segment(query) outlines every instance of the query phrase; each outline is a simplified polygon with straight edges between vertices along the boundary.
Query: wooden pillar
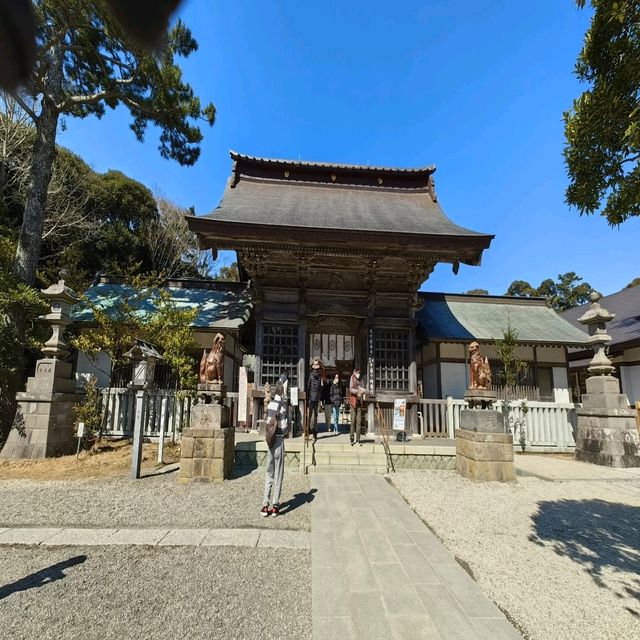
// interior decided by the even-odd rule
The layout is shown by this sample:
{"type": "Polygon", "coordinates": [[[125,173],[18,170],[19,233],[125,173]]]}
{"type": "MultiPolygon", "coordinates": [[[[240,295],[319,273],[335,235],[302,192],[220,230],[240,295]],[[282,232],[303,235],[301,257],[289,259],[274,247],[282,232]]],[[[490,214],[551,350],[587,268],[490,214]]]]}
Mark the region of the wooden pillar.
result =
{"type": "Polygon", "coordinates": [[[263,323],[261,319],[256,319],[255,356],[255,367],[254,388],[257,389],[262,388],[261,379],[262,381],[262,358],[261,358],[263,350],[263,323]]]}
{"type": "Polygon", "coordinates": [[[415,396],[417,393],[417,376],[416,353],[416,338],[415,327],[409,331],[409,355],[410,361],[408,374],[409,376],[409,392],[415,396]]]}
{"type": "Polygon", "coordinates": [[[298,385],[299,389],[304,390],[306,386],[307,354],[306,355],[307,335],[307,325],[306,318],[301,317],[299,321],[298,330],[298,364],[297,368],[298,374],[298,385]]]}

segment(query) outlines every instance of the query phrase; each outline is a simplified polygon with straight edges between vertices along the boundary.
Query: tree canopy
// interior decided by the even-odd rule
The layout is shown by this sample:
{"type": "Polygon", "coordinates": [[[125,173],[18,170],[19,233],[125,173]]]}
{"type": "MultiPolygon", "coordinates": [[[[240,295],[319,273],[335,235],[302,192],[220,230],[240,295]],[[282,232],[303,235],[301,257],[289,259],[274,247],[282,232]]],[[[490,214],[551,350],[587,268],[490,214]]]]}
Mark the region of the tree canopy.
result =
{"type": "Polygon", "coordinates": [[[541,282],[537,288],[522,280],[516,280],[511,283],[505,295],[525,297],[544,297],[555,310],[562,311],[585,303],[593,289],[589,283],[585,282],[574,271],[558,275],[557,281],[547,279],[541,282]]]}
{"type": "Polygon", "coordinates": [[[228,265],[221,266],[218,271],[214,273],[213,277],[216,279],[226,281],[240,281],[238,264],[235,261],[228,265]]]}
{"type": "Polygon", "coordinates": [[[41,246],[45,207],[56,149],[55,142],[60,116],[86,117],[92,114],[101,118],[109,107],[125,106],[132,116],[131,129],[138,140],[143,141],[150,123],[160,131],[159,150],[162,157],[175,160],[183,165],[193,165],[199,157],[202,137],[199,122],[214,124],[216,110],[212,104],[203,107],[190,85],[184,82],[176,58],[185,58],[197,50],[197,44],[188,28],[179,20],[167,34],[163,50],[155,54],[142,49],[124,33],[102,0],[32,0],[36,26],[36,44],[35,65],[27,84],[16,97],[22,110],[27,114],[35,128],[24,213],[16,251],[16,273],[28,283],[34,283],[41,246]]]}
{"type": "Polygon", "coordinates": [[[465,294],[470,295],[489,295],[489,291],[485,289],[480,288],[477,288],[466,291],[465,294]]]}
{"type": "Polygon", "coordinates": [[[625,288],[630,288],[638,286],[640,286],[640,277],[637,277],[633,279],[625,288]]]}
{"type": "MultiPolygon", "coordinates": [[[[566,200],[582,214],[601,213],[611,225],[619,225],[630,217],[640,215],[640,0],[589,0],[594,14],[575,68],[578,79],[589,86],[574,102],[572,109],[564,114],[566,143],[564,153],[570,183],[566,191],[566,200]]],[[[577,0],[578,7],[585,8],[587,0],[577,0]]]]}

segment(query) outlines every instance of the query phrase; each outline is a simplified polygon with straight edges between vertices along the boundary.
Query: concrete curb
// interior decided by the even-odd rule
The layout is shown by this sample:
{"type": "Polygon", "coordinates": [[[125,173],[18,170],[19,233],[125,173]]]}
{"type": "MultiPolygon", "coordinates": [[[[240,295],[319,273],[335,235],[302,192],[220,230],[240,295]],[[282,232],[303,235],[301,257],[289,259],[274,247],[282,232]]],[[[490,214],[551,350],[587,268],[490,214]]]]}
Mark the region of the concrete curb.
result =
{"type": "Polygon", "coordinates": [[[171,529],[167,528],[131,529],[77,528],[0,528],[0,546],[18,545],[51,547],[58,546],[185,546],[189,547],[210,546],[232,546],[236,547],[310,549],[310,535],[308,531],[259,529],[171,529]]]}

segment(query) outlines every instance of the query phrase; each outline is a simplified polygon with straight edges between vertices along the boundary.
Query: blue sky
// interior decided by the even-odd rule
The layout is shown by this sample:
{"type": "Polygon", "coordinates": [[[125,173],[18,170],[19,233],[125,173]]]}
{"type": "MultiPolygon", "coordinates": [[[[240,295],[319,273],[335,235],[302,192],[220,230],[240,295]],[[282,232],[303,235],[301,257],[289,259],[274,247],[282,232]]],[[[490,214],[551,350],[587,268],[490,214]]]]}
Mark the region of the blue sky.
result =
{"type": "Polygon", "coordinates": [[[216,208],[230,171],[229,148],[249,154],[283,158],[406,167],[435,164],[438,198],[448,216],[460,225],[496,236],[480,267],[461,266],[457,277],[448,265],[439,265],[422,288],[433,291],[461,292],[478,287],[502,295],[513,279],[524,279],[536,286],[544,279],[573,270],[606,295],[618,290],[640,274],[637,259],[640,219],[633,219],[616,230],[599,217],[581,217],[563,202],[567,180],[562,158],[563,138],[562,114],[582,91],[572,72],[591,14],[578,10],[573,0],[542,0],[526,3],[509,0],[368,2],[297,2],[245,0],[225,1],[187,0],[178,12],[199,42],[200,50],[183,63],[184,75],[204,102],[213,101],[219,111],[216,126],[206,130],[199,164],[188,169],[158,156],[156,131],[150,130],[144,145],[137,142],[128,127],[130,119],[124,108],[107,114],[103,119],[68,120],[58,142],[77,152],[98,171],[117,168],[184,206],[194,206],[199,215],[216,208]],[[602,249],[608,251],[605,264],[600,258],[602,249]]]}

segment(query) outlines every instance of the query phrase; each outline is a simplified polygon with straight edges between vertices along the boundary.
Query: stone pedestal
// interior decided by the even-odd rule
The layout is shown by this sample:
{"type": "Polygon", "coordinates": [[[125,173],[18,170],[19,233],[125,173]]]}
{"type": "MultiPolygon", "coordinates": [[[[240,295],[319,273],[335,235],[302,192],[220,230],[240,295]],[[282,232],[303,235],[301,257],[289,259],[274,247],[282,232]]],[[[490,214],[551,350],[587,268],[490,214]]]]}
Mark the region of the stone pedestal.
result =
{"type": "Polygon", "coordinates": [[[497,481],[504,482],[515,481],[516,477],[513,459],[513,439],[510,433],[496,433],[458,429],[456,433],[456,471],[464,477],[477,481],[497,481]]]}
{"type": "Polygon", "coordinates": [[[468,389],[464,396],[470,408],[460,411],[460,428],[455,432],[456,446],[456,471],[461,475],[476,481],[499,481],[504,482],[516,480],[515,468],[513,462],[513,439],[511,433],[505,433],[503,413],[491,408],[496,400],[496,393],[488,389],[468,389]]]}
{"type": "Polygon", "coordinates": [[[191,412],[191,427],[183,431],[181,443],[181,457],[179,477],[179,481],[184,482],[198,481],[203,482],[220,482],[231,477],[234,465],[235,433],[234,427],[229,426],[229,408],[221,404],[198,404],[193,406],[191,412]]]}
{"type": "Polygon", "coordinates": [[[473,432],[500,433],[505,433],[504,422],[504,417],[501,411],[490,409],[465,409],[460,412],[460,421],[459,425],[460,429],[473,432]]]}
{"type": "Polygon", "coordinates": [[[74,453],[76,444],[72,424],[72,407],[84,397],[75,393],[75,382],[72,378],[72,364],[53,358],[44,358],[36,362],[35,375],[27,380],[26,392],[17,393],[18,407],[14,425],[0,454],[0,458],[41,458],[74,453]]]}
{"type": "Polygon", "coordinates": [[[640,436],[636,424],[636,411],[629,407],[627,396],[620,393],[619,380],[609,375],[589,377],[586,382],[587,393],[582,396],[582,408],[577,410],[577,430],[575,459],[605,466],[622,468],[631,467],[640,467],[640,436]]]}

